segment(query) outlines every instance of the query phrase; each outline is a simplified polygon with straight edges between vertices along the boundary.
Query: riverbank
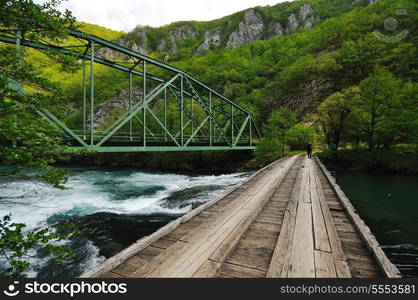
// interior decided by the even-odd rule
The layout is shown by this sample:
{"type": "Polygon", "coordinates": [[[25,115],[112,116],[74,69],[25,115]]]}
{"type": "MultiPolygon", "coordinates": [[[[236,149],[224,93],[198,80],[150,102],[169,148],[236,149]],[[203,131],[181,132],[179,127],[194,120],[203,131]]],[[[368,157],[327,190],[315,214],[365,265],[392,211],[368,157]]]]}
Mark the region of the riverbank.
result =
{"type": "Polygon", "coordinates": [[[328,150],[325,150],[316,154],[325,164],[329,170],[337,171],[356,171],[360,172],[385,173],[409,175],[418,175],[418,154],[417,147],[409,145],[410,146],[399,146],[395,148],[387,150],[382,149],[377,152],[372,152],[367,149],[343,149],[339,150],[337,155],[328,150]]]}
{"type": "Polygon", "coordinates": [[[89,166],[106,167],[132,167],[144,170],[153,170],[191,174],[221,174],[252,170],[247,167],[247,162],[253,158],[252,151],[188,151],[186,152],[147,152],[125,153],[87,153],[74,156],[63,164],[81,167],[89,166]]]}

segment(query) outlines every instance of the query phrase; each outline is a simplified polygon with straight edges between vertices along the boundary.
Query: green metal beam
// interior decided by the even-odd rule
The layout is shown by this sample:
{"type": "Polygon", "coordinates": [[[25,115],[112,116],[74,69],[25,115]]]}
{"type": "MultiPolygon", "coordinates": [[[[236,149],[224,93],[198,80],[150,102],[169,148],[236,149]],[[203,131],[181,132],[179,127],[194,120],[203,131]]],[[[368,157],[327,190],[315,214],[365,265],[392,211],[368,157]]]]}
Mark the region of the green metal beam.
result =
{"type": "MultiPolygon", "coordinates": [[[[140,118],[136,115],[134,117],[138,122],[142,127],[143,125],[143,124],[140,118]]],[[[155,136],[149,128],[146,128],[148,133],[153,137],[155,137],[155,136]]],[[[132,136],[132,132],[130,132],[131,137],[132,136]]]]}
{"type": "MultiPolygon", "coordinates": [[[[78,31],[69,31],[70,35],[86,42],[81,48],[85,48],[84,52],[53,45],[34,42],[8,36],[0,35],[0,41],[8,43],[18,43],[25,46],[43,50],[51,50],[75,57],[83,60],[83,139],[49,112],[50,115],[43,113],[47,120],[60,128],[84,147],[93,148],[116,148],[102,146],[109,138],[120,140],[123,136],[115,135],[117,131],[129,121],[129,140],[132,141],[133,134],[132,130],[132,119],[135,118],[139,121],[137,114],[142,110],[142,114],[143,137],[143,148],[147,148],[147,132],[152,136],[154,144],[159,139],[147,126],[147,112],[151,115],[164,130],[164,142],[168,134],[177,146],[168,146],[168,148],[182,149],[196,146],[188,146],[192,141],[208,139],[209,146],[219,150],[223,147],[228,150],[242,149],[242,145],[245,141],[243,137],[243,133],[249,121],[249,144],[252,149],[252,131],[254,127],[257,138],[261,136],[251,113],[245,109],[181,70],[116,44],[92,35],[78,31]],[[102,133],[94,133],[94,63],[100,64],[129,73],[129,110],[102,133]],[[167,87],[172,92],[180,108],[180,129],[181,141],[179,144],[176,138],[172,136],[167,127],[167,87]],[[95,48],[105,47],[126,55],[132,60],[132,66],[127,66],[122,63],[95,56],[95,48]],[[90,61],[91,66],[90,101],[90,146],[83,142],[86,137],[86,61],[90,61]],[[132,104],[132,75],[143,77],[143,102],[132,104]],[[164,122],[160,121],[149,104],[164,90],[164,122]],[[167,80],[147,73],[147,63],[174,73],[172,78],[167,80]],[[197,101],[207,116],[201,124],[194,116],[193,107],[193,101],[197,101]],[[192,124],[190,136],[185,136],[184,113],[190,118],[187,124],[192,124]],[[147,80],[153,80],[160,84],[147,94],[147,80]],[[222,128],[214,114],[223,115],[220,121],[227,119],[226,125],[222,128]],[[185,104],[185,98],[191,98],[191,113],[185,104]],[[202,90],[210,96],[207,101],[199,95],[202,90]],[[230,146],[217,146],[212,144],[217,141],[228,144],[230,146]],[[179,76],[181,79],[180,86],[176,86],[174,82],[179,76]],[[142,72],[134,68],[142,61],[142,72]],[[227,137],[226,130],[228,126],[231,126],[230,138],[227,137]],[[221,105],[213,104],[213,97],[217,97],[215,103],[220,99],[221,105]],[[224,104],[231,107],[230,113],[224,110],[224,104]],[[203,127],[209,121],[209,133],[203,127]],[[185,90],[184,81],[190,87],[189,91],[185,90]],[[102,138],[95,146],[94,143],[97,138],[102,138]],[[241,116],[244,121],[239,127],[241,116]],[[215,136],[217,131],[220,136],[215,136]],[[240,138],[243,143],[239,143],[240,138]]],[[[125,146],[123,151],[130,151],[131,146],[125,146]]],[[[149,146],[154,147],[151,151],[161,147],[149,146]]],[[[202,145],[200,149],[208,150],[202,145]]],[[[133,148],[142,148],[134,146],[133,148]]]]}
{"type": "MultiPolygon", "coordinates": [[[[183,128],[183,132],[191,122],[191,120],[189,120],[185,123],[187,124],[184,124],[183,128]]],[[[181,134],[182,130],[179,130],[175,136],[176,140],[180,134],[181,134]]]]}
{"type": "Polygon", "coordinates": [[[207,121],[210,117],[208,116],[199,126],[190,137],[186,142],[184,145],[185,148],[193,139],[200,129],[207,121]]]}
{"type": "MultiPolygon", "coordinates": [[[[191,122],[193,122],[196,127],[197,125],[198,127],[199,123],[194,117],[191,113],[189,109],[188,108],[184,106],[184,111],[188,116],[190,118],[191,122]]],[[[174,95],[175,99],[180,106],[181,104],[181,102],[179,98],[173,89],[172,86],[170,86],[168,87],[173,95],[174,95]]]]}
{"type": "Polygon", "coordinates": [[[180,145],[177,141],[171,134],[168,130],[168,129],[164,127],[164,126],[155,114],[148,108],[146,108],[149,112],[151,115],[164,130],[174,142],[176,145],[180,147],[180,145]]]}
{"type": "Polygon", "coordinates": [[[37,113],[46,120],[57,127],[60,128],[76,140],[82,145],[86,147],[88,146],[81,138],[70,129],[62,122],[46,109],[41,109],[43,110],[36,110],[37,113]]]}
{"type": "MultiPolygon", "coordinates": [[[[120,116],[119,119],[106,129],[103,134],[105,134],[105,135],[115,128],[115,127],[119,125],[120,121],[121,122],[130,115],[130,112],[126,112],[120,116]]],[[[152,95],[163,85],[162,83],[159,85],[151,91],[148,95],[152,95]]],[[[136,109],[142,105],[142,103],[140,102],[136,104],[131,108],[131,113],[133,109],[136,109]]]]}
{"type": "MultiPolygon", "coordinates": [[[[98,146],[100,146],[116,132],[125,124],[132,118],[150,102],[165,88],[169,85],[181,75],[178,74],[175,76],[169,81],[161,86],[155,93],[151,94],[148,95],[147,98],[134,109],[125,117],[123,116],[117,121],[118,125],[114,127],[111,131],[107,133],[97,145],[98,146]]],[[[146,126],[146,123],[144,123],[144,126],[146,126]]]]}
{"type": "Polygon", "coordinates": [[[235,141],[233,142],[233,146],[236,146],[245,128],[245,127],[247,124],[250,118],[249,116],[248,116],[241,127],[239,131],[237,136],[236,137],[235,141]]]}
{"type": "Polygon", "coordinates": [[[141,54],[130,49],[124,47],[117,44],[87,33],[75,30],[69,30],[69,34],[75,37],[83,39],[87,41],[93,41],[101,45],[129,56],[137,58],[167,70],[184,75],[187,78],[191,80],[199,85],[203,87],[208,91],[210,91],[214,94],[220,98],[242,110],[246,112],[251,114],[250,112],[239,106],[221,94],[215,91],[209,87],[182,70],[169,65],[141,54]]]}
{"type": "Polygon", "coordinates": [[[68,151],[78,151],[82,150],[96,152],[104,153],[109,152],[145,152],[164,152],[187,151],[217,151],[240,150],[253,150],[256,148],[253,146],[238,146],[234,147],[228,146],[189,146],[185,147],[167,146],[149,146],[145,147],[129,146],[113,146],[106,147],[88,146],[86,147],[71,147],[68,151]]]}
{"type": "Polygon", "coordinates": [[[215,125],[220,131],[222,135],[226,138],[226,134],[225,131],[223,131],[216,119],[215,119],[210,111],[207,106],[204,100],[201,98],[188,79],[187,77],[186,80],[197,98],[198,102],[202,105],[201,106],[210,117],[215,123],[215,125]]]}

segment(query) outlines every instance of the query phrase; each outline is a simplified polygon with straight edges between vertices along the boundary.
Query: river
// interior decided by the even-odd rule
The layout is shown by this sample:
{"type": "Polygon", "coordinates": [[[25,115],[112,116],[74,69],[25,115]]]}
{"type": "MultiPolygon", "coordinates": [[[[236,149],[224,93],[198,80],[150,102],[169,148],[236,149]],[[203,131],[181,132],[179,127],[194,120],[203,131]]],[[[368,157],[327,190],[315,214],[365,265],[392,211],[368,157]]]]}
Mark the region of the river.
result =
{"type": "MultiPolygon", "coordinates": [[[[57,265],[46,264],[44,258],[36,251],[31,253],[29,260],[32,269],[28,272],[28,277],[76,277],[144,236],[148,235],[167,223],[237,184],[250,175],[250,173],[238,173],[222,175],[194,175],[141,171],[130,169],[82,169],[72,168],[66,190],[57,190],[37,182],[21,180],[14,182],[0,182],[0,197],[4,197],[0,204],[0,217],[11,213],[14,222],[26,223],[28,231],[54,224],[69,222],[75,223],[83,232],[67,242],[75,251],[76,257],[69,262],[57,265]]],[[[0,268],[6,265],[0,258],[0,268]]]]}
{"type": "Polygon", "coordinates": [[[389,258],[398,268],[405,277],[418,277],[418,177],[401,175],[385,174],[349,173],[337,172],[337,181],[372,232],[376,237],[385,252],[389,258]]]}

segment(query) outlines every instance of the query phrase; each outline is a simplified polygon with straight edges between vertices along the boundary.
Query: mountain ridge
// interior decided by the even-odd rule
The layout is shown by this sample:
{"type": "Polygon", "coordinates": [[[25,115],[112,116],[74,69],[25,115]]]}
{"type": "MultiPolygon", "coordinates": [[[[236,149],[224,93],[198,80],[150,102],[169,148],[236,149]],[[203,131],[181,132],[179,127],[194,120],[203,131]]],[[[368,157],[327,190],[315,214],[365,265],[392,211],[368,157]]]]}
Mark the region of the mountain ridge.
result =
{"type": "MultiPolygon", "coordinates": [[[[170,61],[180,60],[193,55],[204,55],[212,50],[223,49],[232,49],[255,41],[270,39],[274,37],[293,33],[302,29],[310,29],[321,22],[329,18],[334,17],[358,7],[362,7],[377,1],[375,0],[298,0],[290,2],[284,2],[271,6],[260,6],[249,8],[221,18],[209,21],[180,21],[159,27],[143,26],[139,25],[133,30],[114,42],[146,55],[152,54],[161,60],[170,61]]],[[[114,57],[118,55],[108,50],[103,50],[102,55],[109,57],[114,57]]]]}

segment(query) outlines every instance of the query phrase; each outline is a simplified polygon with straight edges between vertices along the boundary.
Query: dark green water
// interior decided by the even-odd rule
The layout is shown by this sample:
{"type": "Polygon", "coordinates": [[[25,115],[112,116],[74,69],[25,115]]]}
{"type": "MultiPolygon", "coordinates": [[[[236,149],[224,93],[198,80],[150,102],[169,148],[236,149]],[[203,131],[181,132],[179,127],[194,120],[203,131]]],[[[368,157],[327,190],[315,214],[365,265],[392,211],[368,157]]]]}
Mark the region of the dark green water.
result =
{"type": "Polygon", "coordinates": [[[359,213],[374,234],[391,261],[397,266],[404,276],[411,277],[418,277],[418,176],[409,176],[389,174],[378,174],[350,173],[338,172],[337,177],[337,181],[359,213]]]}

